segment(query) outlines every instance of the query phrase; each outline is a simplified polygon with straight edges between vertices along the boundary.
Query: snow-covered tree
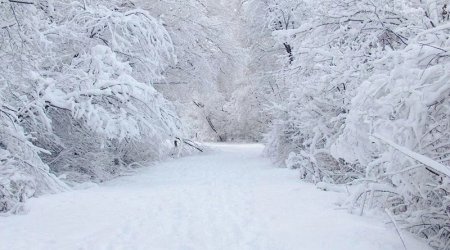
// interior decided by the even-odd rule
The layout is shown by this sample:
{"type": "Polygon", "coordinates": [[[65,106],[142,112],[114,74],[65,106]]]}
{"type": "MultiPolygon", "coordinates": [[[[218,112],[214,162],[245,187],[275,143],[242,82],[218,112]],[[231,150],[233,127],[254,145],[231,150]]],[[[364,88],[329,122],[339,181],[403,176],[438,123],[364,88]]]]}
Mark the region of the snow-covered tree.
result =
{"type": "Polygon", "coordinates": [[[2,183],[0,187],[2,211],[11,210],[15,202],[21,202],[31,195],[64,189],[65,185],[49,172],[60,174],[72,181],[93,180],[103,180],[120,173],[121,169],[135,162],[153,160],[168,154],[176,137],[181,137],[182,130],[180,122],[172,106],[152,87],[152,83],[163,80],[165,69],[175,61],[173,43],[162,22],[143,10],[131,8],[127,2],[115,1],[61,1],[26,2],[6,1],[0,2],[1,20],[0,67],[1,71],[2,133],[1,137],[2,163],[6,165],[0,169],[2,183]]]}
{"type": "Polygon", "coordinates": [[[242,83],[247,58],[246,51],[242,49],[245,37],[240,27],[240,17],[241,5],[240,1],[178,1],[159,1],[155,2],[141,1],[135,1],[153,14],[164,19],[168,30],[171,34],[178,60],[176,65],[170,67],[166,72],[167,80],[154,86],[176,105],[191,137],[201,140],[231,140],[240,136],[235,134],[239,127],[239,122],[235,119],[238,115],[234,104],[236,91],[242,83]],[[224,11],[228,11],[225,16],[224,11]]]}

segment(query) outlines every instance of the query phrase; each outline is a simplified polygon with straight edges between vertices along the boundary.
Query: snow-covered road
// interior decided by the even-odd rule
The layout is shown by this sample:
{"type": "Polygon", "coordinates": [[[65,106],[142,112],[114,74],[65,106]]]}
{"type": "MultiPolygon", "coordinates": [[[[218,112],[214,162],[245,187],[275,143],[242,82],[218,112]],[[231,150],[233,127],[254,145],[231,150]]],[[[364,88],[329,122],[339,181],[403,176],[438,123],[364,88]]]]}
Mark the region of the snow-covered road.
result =
{"type": "MultiPolygon", "coordinates": [[[[296,176],[296,171],[276,168],[268,160],[261,157],[262,145],[212,145],[213,152],[170,161],[138,171],[134,176],[123,177],[96,187],[32,199],[28,202],[29,213],[25,215],[5,217],[0,217],[0,250],[27,249],[63,250],[68,249],[255,249],[309,249],[365,249],[396,250],[403,249],[402,243],[392,226],[379,220],[349,214],[344,210],[336,209],[335,203],[339,198],[339,194],[321,191],[309,184],[301,183],[296,176]]],[[[408,250],[423,250],[429,248],[409,235],[405,235],[408,250]]]]}

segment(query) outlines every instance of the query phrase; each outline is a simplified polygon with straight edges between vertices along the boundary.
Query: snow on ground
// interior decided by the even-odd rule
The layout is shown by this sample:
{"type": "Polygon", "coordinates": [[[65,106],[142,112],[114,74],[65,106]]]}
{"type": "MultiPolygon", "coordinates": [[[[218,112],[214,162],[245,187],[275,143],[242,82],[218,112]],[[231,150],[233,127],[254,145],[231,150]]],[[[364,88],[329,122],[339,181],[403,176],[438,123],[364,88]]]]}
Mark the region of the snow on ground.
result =
{"type": "MultiPolygon", "coordinates": [[[[314,185],[299,182],[295,171],[276,168],[268,160],[261,157],[262,145],[242,145],[220,144],[213,146],[212,152],[170,161],[140,171],[132,176],[123,177],[96,187],[32,199],[28,202],[29,214],[0,218],[0,250],[25,249],[181,249],[308,249],[365,249],[396,250],[404,248],[393,226],[376,219],[348,214],[345,210],[336,209],[335,203],[341,194],[319,191],[314,185]]],[[[426,245],[407,234],[406,243],[409,250],[428,249],[426,245]]]]}

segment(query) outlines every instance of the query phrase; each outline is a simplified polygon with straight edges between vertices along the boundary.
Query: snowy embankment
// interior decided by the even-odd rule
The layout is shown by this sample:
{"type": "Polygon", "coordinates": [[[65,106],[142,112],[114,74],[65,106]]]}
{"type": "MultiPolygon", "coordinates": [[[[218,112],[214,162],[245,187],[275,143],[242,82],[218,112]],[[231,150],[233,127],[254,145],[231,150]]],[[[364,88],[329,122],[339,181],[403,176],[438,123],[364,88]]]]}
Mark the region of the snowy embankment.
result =
{"type": "MultiPolygon", "coordinates": [[[[356,216],[337,208],[335,204],[343,194],[321,191],[312,185],[299,182],[297,172],[273,167],[268,160],[261,157],[262,145],[212,145],[214,150],[208,153],[170,161],[140,171],[134,175],[117,179],[96,187],[31,199],[27,205],[30,211],[27,215],[0,217],[0,249],[188,249],[365,249],[395,250],[404,248],[393,226],[378,219],[356,216]]],[[[425,250],[427,246],[407,233],[405,239],[408,250],[425,250]]]]}

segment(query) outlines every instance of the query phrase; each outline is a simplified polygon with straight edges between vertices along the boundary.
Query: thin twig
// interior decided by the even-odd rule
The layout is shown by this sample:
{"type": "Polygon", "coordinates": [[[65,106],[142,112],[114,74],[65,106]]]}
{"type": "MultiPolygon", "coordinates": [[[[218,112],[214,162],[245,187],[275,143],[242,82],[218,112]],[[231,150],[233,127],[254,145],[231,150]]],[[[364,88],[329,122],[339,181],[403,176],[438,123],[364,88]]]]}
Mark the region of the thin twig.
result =
{"type": "Polygon", "coordinates": [[[10,0],[8,1],[12,3],[27,4],[31,4],[31,5],[35,3],[31,2],[30,2],[15,0],[10,0]]]}
{"type": "Polygon", "coordinates": [[[385,211],[392,222],[400,239],[402,242],[403,246],[405,250],[409,250],[408,249],[405,242],[403,235],[402,235],[400,230],[395,220],[392,215],[388,210],[386,207],[385,211]]]}

